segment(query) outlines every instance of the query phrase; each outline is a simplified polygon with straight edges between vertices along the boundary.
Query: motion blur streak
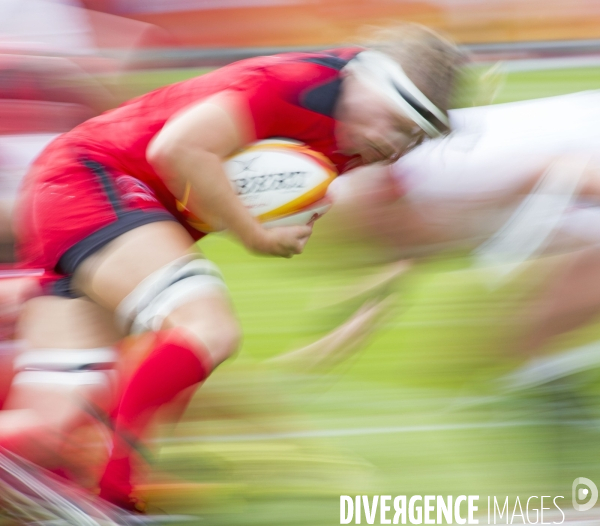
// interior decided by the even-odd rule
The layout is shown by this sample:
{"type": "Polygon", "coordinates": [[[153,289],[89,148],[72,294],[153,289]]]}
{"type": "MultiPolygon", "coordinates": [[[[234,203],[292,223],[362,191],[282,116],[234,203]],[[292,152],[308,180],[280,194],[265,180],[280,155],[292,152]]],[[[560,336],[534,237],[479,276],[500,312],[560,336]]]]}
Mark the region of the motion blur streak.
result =
{"type": "MultiPolygon", "coordinates": [[[[600,91],[600,76],[600,4],[583,0],[390,1],[378,0],[68,0],[2,0],[0,6],[0,268],[0,444],[86,489],[95,490],[110,448],[111,420],[120,389],[152,346],[145,336],[126,337],[106,329],[106,345],[95,350],[118,356],[117,361],[63,359],[65,350],[46,348],[41,332],[31,340],[49,359],[14,371],[15,356],[28,351],[21,340],[33,309],[46,309],[37,269],[19,269],[14,260],[11,214],[19,181],[41,150],[63,132],[137,94],[199,74],[235,59],[270,51],[322,48],[352,40],[362,25],[409,19],[446,32],[475,57],[465,76],[472,84],[458,98],[464,107],[450,114],[455,132],[445,139],[427,142],[391,167],[377,167],[345,176],[330,188],[334,209],[317,221],[305,254],[290,261],[256,258],[223,233],[201,240],[202,251],[222,269],[246,335],[240,356],[220,367],[199,391],[175,428],[157,417],[152,439],[136,448],[153,462],[150,474],[135,483],[150,507],[175,514],[195,514],[214,525],[337,525],[340,495],[479,495],[479,520],[486,523],[487,495],[526,499],[533,495],[564,495],[567,520],[598,519],[594,509],[581,516],[571,508],[571,483],[580,476],[600,483],[597,449],[600,414],[600,249],[600,164],[600,91]],[[38,378],[53,378],[28,391],[13,377],[38,378]],[[543,184],[547,174],[558,184],[543,184]]],[[[67,323],[85,349],[87,322],[69,310],[48,312],[48,335],[55,319],[67,323]]]]}

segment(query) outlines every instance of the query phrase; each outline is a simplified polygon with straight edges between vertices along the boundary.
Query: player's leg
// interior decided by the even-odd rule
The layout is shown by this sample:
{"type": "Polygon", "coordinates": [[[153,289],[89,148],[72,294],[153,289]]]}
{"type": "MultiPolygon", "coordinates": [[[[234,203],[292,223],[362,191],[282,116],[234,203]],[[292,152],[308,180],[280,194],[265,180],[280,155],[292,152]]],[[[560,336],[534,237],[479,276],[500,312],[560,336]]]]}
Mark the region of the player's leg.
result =
{"type": "Polygon", "coordinates": [[[555,271],[544,280],[544,285],[535,298],[524,307],[517,315],[518,322],[523,328],[521,339],[517,342],[516,352],[529,358],[525,365],[505,378],[503,382],[505,388],[512,391],[531,388],[593,368],[600,366],[600,342],[596,341],[548,355],[544,353],[545,348],[556,337],[578,328],[595,319],[600,311],[600,248],[593,247],[561,256],[561,263],[555,271]]]}
{"type": "Polygon", "coordinates": [[[116,416],[117,440],[102,484],[105,496],[112,492],[112,500],[128,499],[130,440],[141,436],[157,409],[177,397],[179,393],[203,381],[213,368],[238,348],[239,329],[218,270],[191,250],[194,242],[187,232],[160,203],[150,189],[135,184],[135,193],[128,186],[131,177],[80,155],[80,151],[59,142],[38,159],[35,169],[25,181],[19,206],[17,226],[20,242],[20,254],[29,265],[57,271],[63,278],[54,283],[54,293],[60,290],[85,296],[116,315],[122,328],[156,333],[154,349],[133,375],[125,390],[116,416]]]}
{"type": "Polygon", "coordinates": [[[568,349],[557,354],[543,356],[543,350],[554,338],[584,325],[597,316],[600,309],[600,248],[594,247],[563,256],[563,263],[554,273],[545,280],[546,284],[534,299],[518,314],[518,321],[523,327],[523,334],[517,345],[517,352],[530,358],[525,365],[504,379],[504,387],[510,390],[520,390],[535,387],[599,365],[598,342],[568,349]]]}
{"type": "Polygon", "coordinates": [[[91,406],[109,410],[113,406],[116,393],[116,377],[113,369],[118,356],[115,345],[121,337],[113,322],[111,313],[90,301],[82,298],[75,299],[52,296],[33,298],[26,303],[20,319],[18,335],[21,340],[21,351],[14,360],[15,376],[5,404],[5,411],[0,412],[0,443],[24,457],[48,468],[67,468],[80,481],[91,484],[98,482],[90,479],[92,463],[84,460],[100,455],[97,446],[102,440],[90,446],[77,442],[75,436],[107,436],[107,431],[86,410],[91,406]],[[76,449],[80,450],[76,456],[66,454],[76,449]]]}
{"type": "Polygon", "coordinates": [[[35,271],[19,270],[10,268],[5,270],[0,270],[0,410],[3,406],[13,378],[13,365],[14,359],[21,346],[20,342],[16,339],[16,331],[17,321],[25,303],[29,299],[40,294],[41,290],[38,281],[38,276],[42,272],[35,271]]]}
{"type": "Polygon", "coordinates": [[[183,391],[205,380],[215,367],[235,351],[239,341],[239,328],[219,272],[212,264],[191,251],[192,240],[183,227],[171,220],[145,225],[125,233],[85,260],[74,271],[74,287],[105,308],[115,312],[118,322],[125,328],[136,331],[155,331],[154,349],[133,375],[125,389],[115,419],[116,430],[113,451],[101,484],[102,495],[113,502],[126,504],[130,490],[132,443],[141,437],[158,408],[172,401],[183,391]]]}
{"type": "Polygon", "coordinates": [[[586,323],[596,316],[600,310],[600,248],[594,247],[576,252],[565,257],[565,263],[549,280],[548,285],[542,289],[537,298],[526,307],[525,315],[520,318],[525,321],[524,337],[520,347],[522,351],[531,354],[536,354],[551,338],[577,328],[586,323]]]}

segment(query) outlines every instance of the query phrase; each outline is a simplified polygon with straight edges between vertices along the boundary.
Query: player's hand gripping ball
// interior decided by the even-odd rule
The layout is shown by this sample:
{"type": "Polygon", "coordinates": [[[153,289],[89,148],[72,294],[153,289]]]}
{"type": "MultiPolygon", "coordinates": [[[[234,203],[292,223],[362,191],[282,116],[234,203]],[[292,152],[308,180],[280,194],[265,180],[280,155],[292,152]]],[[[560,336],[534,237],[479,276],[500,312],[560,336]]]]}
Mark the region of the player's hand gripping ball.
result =
{"type": "MultiPolygon", "coordinates": [[[[303,225],[311,224],[330,209],[331,201],[325,197],[328,187],[338,174],[335,167],[326,157],[297,142],[284,140],[263,140],[249,146],[227,159],[224,165],[227,174],[238,196],[253,216],[257,218],[265,227],[303,225]]],[[[217,229],[203,221],[191,217],[189,223],[200,232],[211,232],[217,229]]]]}

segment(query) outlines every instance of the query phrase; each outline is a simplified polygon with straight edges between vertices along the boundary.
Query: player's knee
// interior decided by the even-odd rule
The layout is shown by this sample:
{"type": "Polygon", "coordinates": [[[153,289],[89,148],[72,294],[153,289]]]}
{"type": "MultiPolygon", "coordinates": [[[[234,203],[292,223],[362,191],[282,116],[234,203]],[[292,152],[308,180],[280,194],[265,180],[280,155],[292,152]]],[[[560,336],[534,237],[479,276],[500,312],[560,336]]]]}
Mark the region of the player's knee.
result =
{"type": "Polygon", "coordinates": [[[238,328],[232,325],[221,325],[218,331],[214,330],[207,330],[204,328],[187,327],[188,332],[193,334],[198,344],[198,349],[206,350],[210,356],[214,368],[233,355],[238,349],[241,339],[241,333],[238,328]]]}
{"type": "Polygon", "coordinates": [[[216,327],[217,330],[211,331],[210,335],[204,337],[209,341],[205,342],[210,353],[215,367],[236,353],[240,345],[242,336],[241,330],[238,322],[232,316],[230,319],[216,327]]]}
{"type": "Polygon", "coordinates": [[[226,288],[219,271],[215,265],[198,255],[194,254],[179,259],[165,266],[147,278],[122,301],[116,312],[118,320],[123,327],[130,327],[131,332],[155,331],[181,328],[198,341],[198,347],[208,351],[216,366],[236,351],[239,345],[241,332],[237,321],[232,311],[226,288]]]}
{"type": "Polygon", "coordinates": [[[179,328],[184,329],[187,334],[196,340],[197,348],[205,350],[209,353],[214,366],[219,365],[237,351],[241,340],[241,328],[230,307],[228,298],[221,294],[216,294],[209,297],[199,298],[195,301],[183,305],[177,309],[166,318],[163,324],[163,329],[174,329],[179,328]]]}

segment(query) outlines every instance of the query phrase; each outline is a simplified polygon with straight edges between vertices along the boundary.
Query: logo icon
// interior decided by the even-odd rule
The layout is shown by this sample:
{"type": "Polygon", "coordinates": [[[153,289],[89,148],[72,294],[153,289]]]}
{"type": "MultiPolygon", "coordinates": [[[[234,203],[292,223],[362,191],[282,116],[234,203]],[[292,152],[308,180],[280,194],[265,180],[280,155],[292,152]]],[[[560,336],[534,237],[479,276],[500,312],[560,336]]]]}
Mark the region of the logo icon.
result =
{"type": "Polygon", "coordinates": [[[248,160],[240,159],[236,159],[232,162],[234,162],[239,165],[240,169],[239,174],[243,173],[247,171],[255,171],[252,167],[253,163],[258,159],[259,159],[259,155],[254,157],[248,160]]]}
{"type": "Polygon", "coordinates": [[[583,477],[578,477],[573,481],[572,488],[572,501],[574,509],[578,511],[586,511],[591,509],[596,503],[598,499],[598,489],[594,482],[587,478],[583,477]],[[588,487],[581,487],[586,486],[588,487]]]}

